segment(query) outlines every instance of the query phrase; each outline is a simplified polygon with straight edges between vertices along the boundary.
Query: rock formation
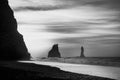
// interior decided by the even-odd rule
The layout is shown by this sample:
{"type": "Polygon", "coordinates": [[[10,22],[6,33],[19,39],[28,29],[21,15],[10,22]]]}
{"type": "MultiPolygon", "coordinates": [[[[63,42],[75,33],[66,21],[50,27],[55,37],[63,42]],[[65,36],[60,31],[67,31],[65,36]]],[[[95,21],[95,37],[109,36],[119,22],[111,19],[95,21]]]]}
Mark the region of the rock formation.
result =
{"type": "Polygon", "coordinates": [[[80,57],[83,58],[85,57],[84,52],[84,47],[82,45],[81,49],[81,53],[80,57]]]}
{"type": "Polygon", "coordinates": [[[9,5],[8,6],[8,1],[6,0],[0,0],[0,60],[17,60],[24,59],[28,59],[30,58],[30,54],[29,54],[23,39],[23,37],[17,30],[17,23],[15,18],[14,17],[13,12],[9,5]]]}
{"type": "Polygon", "coordinates": [[[58,44],[54,44],[51,50],[49,51],[48,56],[49,57],[59,57],[60,59],[61,56],[59,51],[58,44]]]}

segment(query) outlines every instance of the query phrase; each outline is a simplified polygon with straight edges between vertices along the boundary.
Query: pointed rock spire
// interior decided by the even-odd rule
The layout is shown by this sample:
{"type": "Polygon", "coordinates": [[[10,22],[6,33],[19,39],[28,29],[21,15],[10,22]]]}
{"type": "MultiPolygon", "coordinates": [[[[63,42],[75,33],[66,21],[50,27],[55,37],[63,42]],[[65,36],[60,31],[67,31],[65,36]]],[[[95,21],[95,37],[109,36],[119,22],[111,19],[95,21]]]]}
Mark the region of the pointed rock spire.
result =
{"type": "Polygon", "coordinates": [[[59,50],[58,44],[54,44],[51,50],[49,51],[48,56],[49,57],[59,57],[60,59],[61,56],[59,50]]]}
{"type": "Polygon", "coordinates": [[[84,52],[84,47],[82,45],[81,50],[81,52],[80,57],[83,58],[85,57],[84,52]]]}

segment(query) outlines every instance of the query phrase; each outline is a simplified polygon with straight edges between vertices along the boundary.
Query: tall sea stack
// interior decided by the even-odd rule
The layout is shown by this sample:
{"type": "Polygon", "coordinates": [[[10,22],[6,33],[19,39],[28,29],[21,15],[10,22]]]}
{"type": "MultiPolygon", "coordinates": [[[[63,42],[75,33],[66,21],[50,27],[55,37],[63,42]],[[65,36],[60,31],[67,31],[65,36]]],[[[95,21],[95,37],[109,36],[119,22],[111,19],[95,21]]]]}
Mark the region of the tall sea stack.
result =
{"type": "Polygon", "coordinates": [[[49,51],[48,56],[49,57],[56,57],[60,58],[61,56],[59,51],[58,44],[54,44],[51,50],[49,51]]]}
{"type": "Polygon", "coordinates": [[[84,52],[84,47],[82,45],[81,50],[81,52],[80,57],[83,58],[85,57],[84,52]]]}
{"type": "Polygon", "coordinates": [[[0,0],[0,60],[17,60],[26,59],[30,59],[30,54],[29,54],[23,39],[23,37],[17,30],[17,23],[15,18],[14,17],[13,12],[8,3],[8,0],[0,0]]]}

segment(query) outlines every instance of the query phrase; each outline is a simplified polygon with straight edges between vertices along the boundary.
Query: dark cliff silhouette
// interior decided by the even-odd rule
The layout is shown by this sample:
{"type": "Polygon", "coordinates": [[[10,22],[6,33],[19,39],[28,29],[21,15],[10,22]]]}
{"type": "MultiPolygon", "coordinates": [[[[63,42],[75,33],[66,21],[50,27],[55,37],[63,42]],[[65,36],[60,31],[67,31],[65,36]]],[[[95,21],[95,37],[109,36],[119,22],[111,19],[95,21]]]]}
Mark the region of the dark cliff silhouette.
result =
{"type": "Polygon", "coordinates": [[[58,44],[54,44],[51,50],[49,51],[48,56],[49,57],[59,57],[60,59],[61,56],[59,50],[58,44]]]}
{"type": "Polygon", "coordinates": [[[85,57],[84,52],[84,47],[82,45],[81,49],[81,53],[80,57],[83,58],[85,57]]]}
{"type": "Polygon", "coordinates": [[[16,19],[15,19],[13,14],[14,14],[12,10],[8,4],[8,0],[0,0],[0,60],[17,60],[24,59],[28,59],[30,58],[30,54],[29,54],[23,39],[23,37],[17,30],[17,24],[16,19]]]}

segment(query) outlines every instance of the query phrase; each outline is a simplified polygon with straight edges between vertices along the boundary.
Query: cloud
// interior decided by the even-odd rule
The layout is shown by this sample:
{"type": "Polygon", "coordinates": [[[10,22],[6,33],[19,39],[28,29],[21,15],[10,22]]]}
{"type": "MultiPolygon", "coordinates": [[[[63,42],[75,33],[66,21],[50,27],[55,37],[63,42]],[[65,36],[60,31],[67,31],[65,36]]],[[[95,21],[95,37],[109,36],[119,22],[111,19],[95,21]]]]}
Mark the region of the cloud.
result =
{"type": "Polygon", "coordinates": [[[49,23],[45,26],[47,26],[46,31],[51,32],[59,33],[63,34],[70,33],[75,33],[79,34],[84,33],[91,33],[101,35],[102,35],[106,34],[104,35],[109,34],[119,34],[119,30],[118,30],[120,27],[119,25],[120,25],[120,24],[115,24],[117,23],[111,22],[104,20],[104,22],[100,22],[99,19],[97,22],[97,19],[94,23],[94,21],[89,22],[91,21],[79,21],[65,22],[58,22],[57,24],[57,22],[49,24],[49,23]]]}
{"type": "Polygon", "coordinates": [[[25,7],[17,7],[12,9],[15,11],[28,11],[26,10],[35,11],[45,11],[52,10],[61,9],[65,9],[69,7],[63,6],[36,6],[38,7],[34,6],[35,7],[31,6],[27,6],[25,7]]]}
{"type": "Polygon", "coordinates": [[[89,29],[87,23],[83,22],[76,22],[72,21],[74,22],[60,22],[56,23],[58,22],[55,23],[47,24],[47,28],[46,31],[51,32],[59,33],[63,34],[74,33],[80,33],[80,31],[87,30],[89,29]]]}
{"type": "MultiPolygon", "coordinates": [[[[76,55],[80,52],[78,48],[77,50],[76,44],[80,46],[82,43],[86,48],[85,52],[87,55],[87,49],[89,55],[106,55],[103,53],[107,53],[108,55],[112,54],[114,55],[115,54],[114,50],[120,50],[118,45],[120,45],[120,4],[119,6],[120,2],[119,0],[10,0],[10,3],[12,8],[15,12],[15,18],[17,19],[19,27],[18,28],[20,32],[24,35],[25,39],[26,42],[30,50],[34,53],[34,51],[38,50],[39,51],[47,51],[45,47],[50,46],[55,43],[60,43],[60,46],[66,47],[66,48],[63,52],[74,55],[73,53],[77,52],[76,53],[76,55]],[[44,50],[42,46],[40,45],[45,45],[44,50]]],[[[40,54],[41,52],[37,53],[40,54]]]]}
{"type": "Polygon", "coordinates": [[[102,35],[115,34],[119,34],[120,25],[119,22],[120,21],[119,16],[119,7],[118,3],[120,2],[119,0],[47,0],[46,2],[43,0],[35,0],[37,1],[27,0],[23,1],[21,0],[21,3],[19,4],[25,4],[23,5],[16,5],[16,7],[14,7],[14,10],[17,11],[24,11],[24,13],[21,12],[21,13],[18,12],[18,22],[22,22],[24,24],[31,24],[36,25],[34,24],[41,25],[42,21],[44,26],[48,27],[44,30],[46,31],[54,33],[63,34],[77,34],[77,35],[81,34],[85,34],[85,36],[90,34],[94,36],[95,35],[102,35]],[[26,10],[30,10],[32,12],[25,12],[26,10]],[[50,11],[53,10],[55,11],[50,11]],[[45,13],[44,11],[45,9],[45,13]],[[114,8],[116,9],[113,9],[114,8]],[[33,15],[35,16],[32,16],[33,15]],[[39,16],[40,15],[42,16],[39,16]],[[29,17],[30,16],[32,17],[29,17]],[[26,22],[28,23],[25,23],[26,22]]]}
{"type": "Polygon", "coordinates": [[[120,5],[120,0],[95,0],[97,1],[89,2],[86,4],[90,4],[94,6],[103,7],[107,8],[120,10],[120,6],[119,3],[120,5]]]}
{"type": "Polygon", "coordinates": [[[14,11],[19,11],[32,10],[38,11],[43,10],[53,10],[60,9],[64,9],[72,7],[72,4],[70,3],[64,3],[63,1],[57,0],[45,0],[47,1],[41,0],[34,0],[36,1],[32,0],[22,0],[16,1],[10,0],[10,4],[14,11]]]}
{"type": "Polygon", "coordinates": [[[13,0],[9,0],[10,3],[12,7],[16,9],[16,10],[20,10],[21,12],[22,8],[24,10],[28,9],[33,10],[46,10],[50,9],[50,10],[64,8],[62,7],[67,8],[65,7],[69,8],[67,7],[73,8],[71,7],[89,6],[101,7],[104,8],[116,10],[120,10],[120,4],[119,6],[120,2],[119,0],[19,0],[15,1],[13,0]],[[41,9],[40,7],[41,7],[43,8],[44,6],[45,8],[46,9],[41,9]],[[49,7],[49,8],[46,8],[46,7],[49,7]],[[52,9],[50,7],[51,7],[54,9],[52,9]],[[38,9],[35,8],[37,8],[38,6],[38,9]],[[26,8],[23,8],[24,7],[26,8]]]}
{"type": "Polygon", "coordinates": [[[119,31],[120,26],[119,26],[120,24],[116,24],[115,22],[112,22],[108,20],[104,20],[103,18],[103,21],[95,20],[95,23],[93,19],[93,21],[81,21],[73,22],[75,21],[69,22],[61,22],[48,24],[46,29],[44,29],[48,32],[58,33],[62,35],[66,35],[66,36],[54,39],[55,42],[58,43],[77,44],[79,43],[84,44],[82,43],[87,44],[102,44],[106,45],[110,44],[108,45],[116,44],[114,45],[120,44],[120,29],[119,31]]]}
{"type": "Polygon", "coordinates": [[[120,11],[120,7],[119,3],[120,5],[120,0],[62,0],[66,2],[68,1],[72,1],[70,2],[73,3],[75,5],[80,5],[84,6],[89,5],[99,7],[101,7],[113,9],[119,9],[120,11]]]}
{"type": "Polygon", "coordinates": [[[100,45],[98,44],[111,45],[120,45],[120,35],[98,35],[100,36],[96,35],[98,36],[92,36],[88,37],[90,36],[83,37],[85,36],[81,37],[68,37],[64,38],[54,39],[54,41],[58,43],[71,44],[88,44],[86,45],[91,44],[96,44],[100,45]]]}

